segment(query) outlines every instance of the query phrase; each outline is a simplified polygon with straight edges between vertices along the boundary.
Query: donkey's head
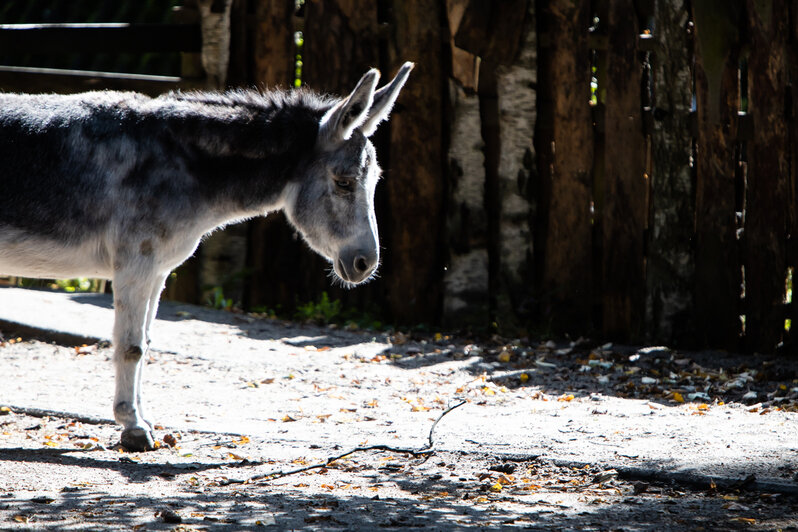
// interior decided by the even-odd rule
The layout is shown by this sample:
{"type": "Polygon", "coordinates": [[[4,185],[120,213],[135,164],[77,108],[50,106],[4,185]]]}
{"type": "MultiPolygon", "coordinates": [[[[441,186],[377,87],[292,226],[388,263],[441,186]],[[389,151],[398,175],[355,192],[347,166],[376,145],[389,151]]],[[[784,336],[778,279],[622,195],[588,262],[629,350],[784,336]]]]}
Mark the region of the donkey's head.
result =
{"type": "Polygon", "coordinates": [[[413,63],[405,63],[392,81],[376,91],[380,71],[372,69],[363,76],[351,94],[333,105],[320,120],[315,151],[284,209],[290,220],[302,233],[309,246],[332,263],[335,275],[348,287],[370,279],[379,264],[379,241],[374,206],[374,191],[381,172],[377,163],[375,150],[369,139],[381,121],[387,119],[393,105],[412,68],[413,63]]]}

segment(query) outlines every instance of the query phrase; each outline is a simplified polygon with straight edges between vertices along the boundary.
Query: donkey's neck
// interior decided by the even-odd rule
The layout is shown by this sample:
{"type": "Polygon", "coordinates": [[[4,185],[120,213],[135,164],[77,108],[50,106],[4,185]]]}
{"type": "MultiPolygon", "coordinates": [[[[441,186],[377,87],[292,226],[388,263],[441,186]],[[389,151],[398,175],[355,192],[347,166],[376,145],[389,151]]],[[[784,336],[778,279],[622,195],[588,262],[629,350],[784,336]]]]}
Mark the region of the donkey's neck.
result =
{"type": "Polygon", "coordinates": [[[178,147],[192,187],[218,219],[213,222],[221,224],[279,209],[283,198],[307,156],[315,148],[319,120],[325,109],[323,101],[281,93],[236,93],[225,95],[196,93],[185,96],[172,95],[158,99],[161,107],[157,115],[161,117],[167,134],[178,147]]]}

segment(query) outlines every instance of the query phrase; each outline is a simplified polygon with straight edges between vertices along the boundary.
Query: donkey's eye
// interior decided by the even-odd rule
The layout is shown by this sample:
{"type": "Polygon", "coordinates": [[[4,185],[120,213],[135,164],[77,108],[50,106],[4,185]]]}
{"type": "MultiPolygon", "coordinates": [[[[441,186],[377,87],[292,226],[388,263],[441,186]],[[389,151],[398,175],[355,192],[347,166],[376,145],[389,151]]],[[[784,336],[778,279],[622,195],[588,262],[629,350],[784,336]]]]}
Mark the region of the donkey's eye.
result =
{"type": "Polygon", "coordinates": [[[333,178],[338,189],[346,191],[350,191],[354,188],[355,179],[354,177],[344,176],[337,176],[333,178]]]}

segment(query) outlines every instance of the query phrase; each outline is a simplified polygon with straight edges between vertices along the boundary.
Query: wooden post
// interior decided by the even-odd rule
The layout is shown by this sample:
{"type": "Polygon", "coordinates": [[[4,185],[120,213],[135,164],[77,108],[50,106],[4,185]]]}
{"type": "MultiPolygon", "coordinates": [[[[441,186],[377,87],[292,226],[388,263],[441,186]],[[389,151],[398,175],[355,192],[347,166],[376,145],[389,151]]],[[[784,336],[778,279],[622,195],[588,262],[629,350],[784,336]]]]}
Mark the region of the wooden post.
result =
{"type": "Polygon", "coordinates": [[[653,37],[656,43],[653,61],[653,85],[654,97],[652,141],[652,170],[650,192],[650,219],[646,276],[647,294],[646,307],[647,335],[654,341],[669,343],[690,342],[695,267],[693,252],[695,193],[690,162],[692,147],[690,120],[693,86],[691,67],[692,53],[692,36],[688,30],[689,9],[684,0],[658,0],[656,4],[655,25],[653,37]]]}
{"type": "MultiPolygon", "coordinates": [[[[299,296],[303,302],[309,299],[308,294],[295,292],[296,286],[304,280],[295,267],[303,250],[284,216],[280,213],[252,220],[249,224],[246,283],[244,293],[244,307],[250,309],[259,307],[278,308],[290,308],[299,296]]],[[[294,0],[253,0],[255,19],[252,42],[254,49],[252,76],[256,86],[267,88],[292,86],[294,78],[294,58],[295,52],[293,28],[294,0]]]]}
{"type": "Polygon", "coordinates": [[[787,117],[790,158],[788,227],[790,235],[787,245],[787,256],[789,266],[793,268],[792,285],[792,300],[787,309],[786,318],[791,320],[789,335],[789,351],[794,356],[798,350],[798,343],[795,339],[798,335],[798,293],[796,293],[796,281],[798,277],[798,80],[798,0],[790,0],[789,5],[788,31],[789,35],[787,60],[789,66],[790,80],[788,97],[790,104],[787,117]]]}
{"type": "Polygon", "coordinates": [[[405,323],[434,322],[440,317],[444,255],[444,205],[447,144],[445,95],[447,90],[448,55],[443,54],[449,38],[444,5],[432,0],[405,2],[395,0],[391,2],[394,21],[391,37],[388,42],[390,63],[386,70],[393,73],[405,60],[415,61],[416,67],[391,115],[390,128],[390,167],[383,185],[387,191],[389,221],[383,233],[387,237],[382,273],[387,291],[387,302],[394,320],[405,323]]]}
{"type": "Polygon", "coordinates": [[[748,66],[749,110],[755,134],[748,143],[748,174],[746,195],[744,236],[746,347],[753,351],[772,352],[781,340],[784,332],[783,303],[787,262],[786,255],[789,159],[786,114],[787,74],[787,1],[757,2],[749,0],[746,5],[748,28],[751,45],[748,66]]]}
{"type": "Polygon", "coordinates": [[[604,200],[602,216],[602,306],[603,332],[606,337],[626,341],[639,338],[642,332],[645,292],[643,246],[646,211],[645,150],[642,122],[641,85],[642,67],[638,57],[638,42],[639,26],[633,0],[609,0],[607,28],[608,33],[605,144],[604,200]]]}
{"type": "Polygon", "coordinates": [[[541,302],[541,319],[556,331],[586,332],[591,328],[592,254],[591,203],[592,199],[593,131],[590,104],[590,50],[587,40],[591,17],[589,2],[540,1],[536,3],[538,26],[538,62],[539,66],[538,115],[535,128],[535,144],[539,182],[535,248],[537,281],[536,286],[541,302]]]}
{"type": "Polygon", "coordinates": [[[294,31],[293,17],[295,8],[295,0],[249,0],[253,3],[254,23],[252,42],[253,51],[253,77],[256,85],[264,88],[285,87],[293,87],[295,66],[294,31]]]}
{"type": "MultiPolygon", "coordinates": [[[[350,0],[307,0],[305,7],[305,43],[303,55],[303,83],[316,90],[344,95],[348,94],[368,68],[379,66],[377,27],[377,2],[357,2],[350,0]]],[[[384,72],[385,82],[393,72],[384,72]]]]}
{"type": "Polygon", "coordinates": [[[698,129],[697,136],[696,179],[695,323],[698,341],[705,345],[735,349],[739,347],[741,274],[739,253],[736,235],[735,207],[737,159],[737,140],[739,100],[738,77],[739,66],[738,51],[740,2],[715,1],[693,3],[696,38],[696,86],[698,129]]]}

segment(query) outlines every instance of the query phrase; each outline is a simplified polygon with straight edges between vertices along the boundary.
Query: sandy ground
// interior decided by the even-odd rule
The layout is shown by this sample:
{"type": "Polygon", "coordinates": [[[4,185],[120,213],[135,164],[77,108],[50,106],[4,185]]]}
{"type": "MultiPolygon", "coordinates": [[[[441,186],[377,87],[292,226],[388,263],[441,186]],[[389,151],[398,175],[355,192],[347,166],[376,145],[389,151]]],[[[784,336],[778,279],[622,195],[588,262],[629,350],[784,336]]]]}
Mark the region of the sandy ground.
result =
{"type": "Polygon", "coordinates": [[[798,387],[795,361],[714,353],[682,353],[660,348],[538,342],[527,339],[460,339],[445,336],[348,331],[261,319],[182,305],[165,305],[156,324],[156,341],[145,370],[145,402],[162,448],[150,453],[127,453],[116,446],[120,432],[110,419],[113,386],[108,337],[112,315],[107,297],[0,289],[0,328],[6,341],[0,344],[0,477],[0,529],[245,529],[249,528],[370,530],[426,527],[435,530],[484,529],[637,530],[798,529],[798,387]],[[370,444],[393,448],[355,452],[322,467],[330,457],[370,444]],[[433,451],[414,455],[401,449],[424,450],[434,422],[433,451]]]}

